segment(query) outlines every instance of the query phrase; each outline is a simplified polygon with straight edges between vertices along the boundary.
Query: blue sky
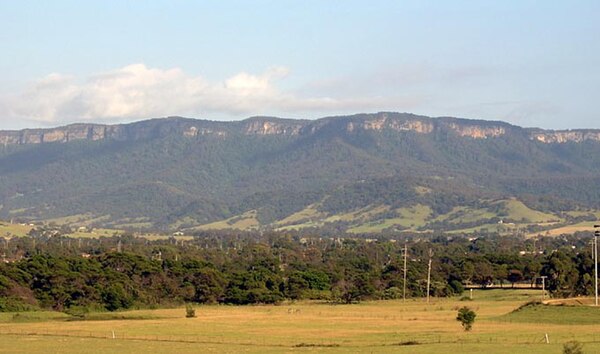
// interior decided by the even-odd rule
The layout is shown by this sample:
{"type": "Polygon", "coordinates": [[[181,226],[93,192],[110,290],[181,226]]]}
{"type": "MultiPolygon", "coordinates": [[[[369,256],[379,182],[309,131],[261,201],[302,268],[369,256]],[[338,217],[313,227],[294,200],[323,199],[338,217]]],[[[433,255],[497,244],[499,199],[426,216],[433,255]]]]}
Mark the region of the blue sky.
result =
{"type": "Polygon", "coordinates": [[[600,41],[600,1],[338,1],[18,1],[0,0],[0,129],[13,129],[90,121],[103,123],[122,122],[173,115],[233,121],[255,115],[309,118],[361,112],[397,111],[436,116],[448,116],[507,121],[516,125],[559,129],[570,128],[600,128],[597,104],[600,94],[600,41]]]}

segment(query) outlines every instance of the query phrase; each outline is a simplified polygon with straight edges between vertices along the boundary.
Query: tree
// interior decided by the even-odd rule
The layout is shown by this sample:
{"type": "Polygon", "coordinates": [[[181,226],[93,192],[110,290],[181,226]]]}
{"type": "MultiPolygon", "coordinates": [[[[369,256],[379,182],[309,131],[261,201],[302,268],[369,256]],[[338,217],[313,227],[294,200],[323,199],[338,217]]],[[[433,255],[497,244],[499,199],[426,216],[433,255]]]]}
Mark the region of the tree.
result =
{"type": "Polygon", "coordinates": [[[113,284],[106,288],[102,294],[102,299],[104,302],[106,309],[110,311],[115,311],[119,309],[126,309],[130,307],[133,303],[133,299],[127,293],[121,284],[117,283],[118,284],[113,284]]]}
{"type": "Polygon", "coordinates": [[[458,310],[458,314],[456,318],[456,320],[460,322],[466,332],[471,330],[476,317],[476,313],[468,307],[464,306],[458,310]]]}
{"type": "Polygon", "coordinates": [[[522,280],[523,278],[523,274],[520,270],[516,269],[511,269],[508,274],[507,280],[511,283],[513,288],[514,288],[514,284],[522,280]]]}
{"type": "Polygon", "coordinates": [[[461,277],[468,285],[472,282],[475,272],[475,268],[472,262],[470,261],[465,261],[462,265],[460,272],[461,272],[461,277]]]}
{"type": "Polygon", "coordinates": [[[546,285],[549,292],[554,296],[564,297],[576,295],[575,289],[578,278],[578,273],[572,258],[563,252],[557,251],[552,254],[543,266],[542,273],[543,274],[548,276],[548,282],[546,285]]]}
{"type": "Polygon", "coordinates": [[[503,287],[504,281],[505,280],[507,279],[509,275],[508,268],[506,264],[501,264],[499,265],[495,265],[494,268],[494,277],[499,283],[501,288],[503,287]]]}
{"type": "Polygon", "coordinates": [[[475,263],[475,267],[476,271],[473,277],[473,281],[478,284],[483,288],[484,288],[491,284],[494,277],[494,274],[492,266],[490,262],[486,260],[482,260],[475,263]]]}

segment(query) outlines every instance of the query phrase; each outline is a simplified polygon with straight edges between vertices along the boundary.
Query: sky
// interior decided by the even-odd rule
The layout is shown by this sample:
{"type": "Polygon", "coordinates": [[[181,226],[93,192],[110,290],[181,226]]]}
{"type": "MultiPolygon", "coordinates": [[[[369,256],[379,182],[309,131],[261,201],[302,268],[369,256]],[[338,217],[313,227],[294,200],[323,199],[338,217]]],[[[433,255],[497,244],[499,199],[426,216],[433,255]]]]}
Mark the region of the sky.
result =
{"type": "Polygon", "coordinates": [[[76,122],[119,123],[166,116],[180,116],[216,120],[237,120],[258,115],[312,119],[328,116],[381,111],[408,112],[430,116],[445,116],[504,121],[521,126],[554,129],[600,128],[599,102],[600,98],[600,1],[505,0],[501,1],[380,1],[324,0],[228,1],[131,1],[121,0],[59,1],[0,0],[0,130],[58,126],[76,122]]]}

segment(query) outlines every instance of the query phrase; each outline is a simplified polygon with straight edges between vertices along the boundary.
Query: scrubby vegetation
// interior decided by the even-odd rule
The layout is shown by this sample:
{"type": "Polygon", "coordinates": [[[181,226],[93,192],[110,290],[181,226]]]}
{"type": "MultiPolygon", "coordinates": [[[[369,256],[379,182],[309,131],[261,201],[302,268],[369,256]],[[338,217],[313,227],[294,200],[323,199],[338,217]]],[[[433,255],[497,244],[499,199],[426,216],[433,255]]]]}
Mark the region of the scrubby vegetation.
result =
{"type": "Polygon", "coordinates": [[[458,314],[457,315],[456,320],[460,322],[465,331],[470,331],[472,328],[475,321],[476,315],[475,311],[474,311],[468,307],[464,306],[458,310],[458,314]]]}

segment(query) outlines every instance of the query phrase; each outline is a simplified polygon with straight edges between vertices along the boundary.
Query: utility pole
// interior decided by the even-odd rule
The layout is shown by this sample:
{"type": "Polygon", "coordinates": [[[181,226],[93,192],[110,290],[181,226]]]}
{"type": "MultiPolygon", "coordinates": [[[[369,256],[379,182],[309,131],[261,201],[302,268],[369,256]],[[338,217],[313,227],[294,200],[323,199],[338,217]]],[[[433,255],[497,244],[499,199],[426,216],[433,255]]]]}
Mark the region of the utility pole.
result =
{"type": "Polygon", "coordinates": [[[546,280],[547,276],[541,276],[542,282],[542,301],[544,300],[545,296],[545,278],[546,280]]]}
{"type": "Polygon", "coordinates": [[[429,248],[428,253],[429,257],[428,266],[427,288],[427,303],[431,302],[430,301],[430,287],[431,269],[433,253],[433,250],[429,248]]]}
{"type": "Polygon", "coordinates": [[[406,292],[407,272],[407,245],[405,242],[404,249],[404,255],[403,280],[403,302],[405,302],[406,298],[406,292]]]}
{"type": "MultiPolygon", "coordinates": [[[[600,231],[596,230],[594,233],[594,266],[595,280],[594,284],[595,292],[595,306],[598,306],[598,254],[597,245],[598,241],[597,240],[599,236],[600,238],[600,231]]],[[[596,229],[600,228],[600,227],[600,226],[599,224],[594,225],[595,230],[596,229]]]]}

